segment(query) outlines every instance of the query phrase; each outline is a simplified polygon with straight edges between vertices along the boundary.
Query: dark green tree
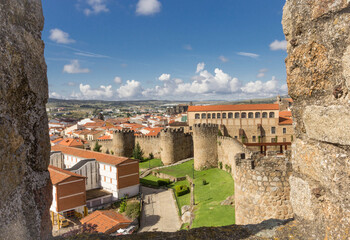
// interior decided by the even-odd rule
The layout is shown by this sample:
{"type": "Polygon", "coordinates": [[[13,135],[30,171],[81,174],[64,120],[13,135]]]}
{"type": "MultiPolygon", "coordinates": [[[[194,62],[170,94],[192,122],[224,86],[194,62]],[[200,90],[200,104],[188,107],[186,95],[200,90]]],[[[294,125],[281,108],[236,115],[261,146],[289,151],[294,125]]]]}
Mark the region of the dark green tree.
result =
{"type": "Polygon", "coordinates": [[[98,142],[97,140],[93,149],[93,151],[97,152],[101,152],[101,149],[102,145],[99,145],[98,142]]]}
{"type": "Polygon", "coordinates": [[[144,154],[139,144],[140,143],[136,143],[135,148],[134,147],[132,155],[134,159],[143,160],[143,154],[144,154]]]}

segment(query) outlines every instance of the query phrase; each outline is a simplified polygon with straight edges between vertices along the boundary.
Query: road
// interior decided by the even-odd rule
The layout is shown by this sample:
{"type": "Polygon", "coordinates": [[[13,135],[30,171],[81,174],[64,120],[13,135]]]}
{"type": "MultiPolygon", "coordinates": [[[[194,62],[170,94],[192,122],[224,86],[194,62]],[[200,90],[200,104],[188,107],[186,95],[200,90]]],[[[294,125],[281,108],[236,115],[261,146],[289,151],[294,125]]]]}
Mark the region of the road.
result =
{"type": "Polygon", "coordinates": [[[182,224],[177,211],[177,206],[172,194],[171,190],[157,189],[142,187],[141,190],[144,195],[144,204],[142,212],[141,220],[141,224],[139,232],[151,232],[155,231],[170,232],[174,232],[179,230],[182,224]]]}

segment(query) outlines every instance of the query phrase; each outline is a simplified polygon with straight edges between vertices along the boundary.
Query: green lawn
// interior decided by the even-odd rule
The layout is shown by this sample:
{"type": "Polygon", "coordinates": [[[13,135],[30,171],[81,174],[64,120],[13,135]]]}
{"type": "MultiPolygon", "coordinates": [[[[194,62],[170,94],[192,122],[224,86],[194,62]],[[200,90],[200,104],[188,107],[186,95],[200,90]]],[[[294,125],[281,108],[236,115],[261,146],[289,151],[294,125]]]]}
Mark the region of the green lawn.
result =
{"type": "Polygon", "coordinates": [[[144,160],[144,161],[139,163],[139,168],[142,169],[154,168],[155,167],[163,166],[163,164],[161,160],[159,159],[153,159],[149,160],[144,160]]]}
{"type": "Polygon", "coordinates": [[[189,175],[191,178],[193,174],[193,166],[194,160],[191,160],[184,163],[178,165],[160,169],[156,171],[163,173],[176,177],[183,177],[187,175],[189,175]]]}
{"type": "MultiPolygon", "coordinates": [[[[230,225],[235,223],[235,216],[234,207],[230,206],[224,206],[220,205],[223,200],[234,194],[234,182],[232,176],[228,173],[222,170],[215,168],[205,170],[203,171],[195,171],[195,204],[196,202],[195,218],[192,225],[192,228],[196,228],[206,226],[221,226],[230,225]],[[205,180],[209,184],[203,185],[203,180],[205,180]]],[[[161,172],[177,177],[188,175],[192,177],[192,166],[193,160],[179,165],[162,169],[161,172]]],[[[190,193],[176,198],[180,212],[182,206],[190,204],[190,193]]],[[[186,180],[170,184],[168,187],[173,188],[177,185],[185,185],[189,186],[189,182],[186,180]]],[[[158,178],[151,175],[143,179],[154,181],[155,185],[158,178]]]]}
{"type": "Polygon", "coordinates": [[[145,185],[158,186],[157,180],[158,180],[160,179],[156,177],[151,174],[147,176],[141,179],[140,178],[140,183],[144,184],[145,185]]]}
{"type": "Polygon", "coordinates": [[[234,195],[234,182],[232,176],[228,173],[222,170],[215,168],[210,169],[198,172],[195,172],[195,201],[196,205],[195,218],[192,225],[192,228],[196,228],[206,226],[221,226],[230,225],[235,223],[235,217],[234,207],[230,206],[223,206],[219,204],[229,196],[234,195]],[[207,185],[203,185],[203,178],[209,183],[207,185]]]}

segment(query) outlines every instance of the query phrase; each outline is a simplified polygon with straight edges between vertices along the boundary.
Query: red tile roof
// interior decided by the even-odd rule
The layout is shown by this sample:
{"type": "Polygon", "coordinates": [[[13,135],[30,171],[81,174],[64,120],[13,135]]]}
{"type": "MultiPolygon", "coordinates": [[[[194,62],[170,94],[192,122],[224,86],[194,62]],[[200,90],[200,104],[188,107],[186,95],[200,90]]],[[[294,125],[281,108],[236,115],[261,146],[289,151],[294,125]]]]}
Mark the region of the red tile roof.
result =
{"type": "Polygon", "coordinates": [[[124,162],[128,160],[132,161],[136,161],[138,160],[134,160],[124,157],[120,157],[101,153],[77,148],[67,147],[59,145],[56,145],[51,147],[51,151],[61,151],[62,153],[87,159],[95,159],[99,162],[105,163],[113,165],[117,165],[124,162]]]}
{"type": "Polygon", "coordinates": [[[132,221],[127,218],[121,214],[116,212],[115,210],[104,210],[106,211],[97,210],[80,220],[82,224],[96,224],[97,226],[96,230],[101,233],[113,233],[109,231],[111,231],[118,230],[117,226],[120,224],[130,224],[132,221]]]}
{"type": "Polygon", "coordinates": [[[277,104],[243,104],[241,105],[218,105],[198,106],[189,106],[188,111],[189,112],[197,112],[216,111],[239,111],[268,110],[279,110],[279,105],[277,104]]]}
{"type": "Polygon", "coordinates": [[[100,140],[106,140],[111,139],[111,136],[109,135],[105,135],[98,138],[100,140]]]}
{"type": "Polygon", "coordinates": [[[161,131],[163,128],[164,127],[160,127],[156,128],[144,128],[149,131],[151,131],[147,134],[145,135],[147,136],[158,136],[158,135],[161,131]]]}
{"type": "Polygon", "coordinates": [[[59,138],[50,142],[54,143],[58,143],[64,139],[62,138],[59,138]]]}
{"type": "Polygon", "coordinates": [[[70,147],[83,147],[84,143],[81,139],[66,138],[64,139],[57,144],[70,147]]]}
{"type": "Polygon", "coordinates": [[[280,113],[279,111],[279,116],[282,117],[292,117],[292,112],[290,111],[281,111],[280,113]]]}
{"type": "Polygon", "coordinates": [[[49,165],[48,169],[49,171],[51,180],[53,185],[54,185],[63,181],[69,178],[70,177],[75,176],[73,177],[87,178],[83,176],[66,170],[61,169],[51,165],[49,165]]]}
{"type": "Polygon", "coordinates": [[[279,125],[291,125],[293,122],[292,118],[286,117],[279,117],[279,125]]]}

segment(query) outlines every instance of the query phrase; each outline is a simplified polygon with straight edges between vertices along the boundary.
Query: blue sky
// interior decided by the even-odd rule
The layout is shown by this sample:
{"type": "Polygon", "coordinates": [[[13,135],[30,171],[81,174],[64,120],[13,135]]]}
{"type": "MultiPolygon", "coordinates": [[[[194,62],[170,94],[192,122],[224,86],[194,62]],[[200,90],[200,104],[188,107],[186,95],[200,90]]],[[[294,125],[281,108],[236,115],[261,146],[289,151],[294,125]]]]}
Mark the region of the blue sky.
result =
{"type": "Polygon", "coordinates": [[[285,50],[286,46],[281,23],[284,1],[278,0],[263,1],[259,0],[247,0],[243,1],[233,0],[44,0],[43,5],[45,25],[42,37],[45,43],[45,54],[48,70],[50,97],[69,99],[134,100],[141,99],[192,100],[209,100],[214,99],[230,100],[276,96],[278,94],[286,94],[286,78],[284,60],[287,55],[285,50]]]}

